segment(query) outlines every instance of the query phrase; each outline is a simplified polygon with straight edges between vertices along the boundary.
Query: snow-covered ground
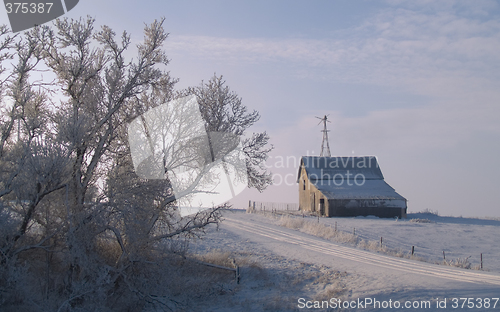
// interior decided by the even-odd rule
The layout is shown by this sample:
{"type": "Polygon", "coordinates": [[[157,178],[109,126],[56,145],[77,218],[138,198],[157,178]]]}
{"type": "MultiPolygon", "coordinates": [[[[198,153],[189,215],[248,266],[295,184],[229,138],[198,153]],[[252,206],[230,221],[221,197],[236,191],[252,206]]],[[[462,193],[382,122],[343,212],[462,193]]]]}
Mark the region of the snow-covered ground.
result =
{"type": "MultiPolygon", "coordinates": [[[[199,307],[206,311],[291,311],[312,310],[300,307],[305,305],[314,306],[315,302],[328,301],[333,309],[331,298],[339,298],[351,303],[370,299],[379,301],[383,307],[363,306],[364,311],[396,311],[400,309],[383,308],[389,301],[402,303],[427,302],[433,305],[426,310],[437,310],[436,305],[446,299],[447,311],[463,304],[459,298],[473,298],[474,310],[478,311],[485,310],[483,303],[490,298],[500,298],[500,265],[496,259],[499,254],[498,244],[494,238],[499,236],[500,221],[442,217],[430,215],[410,215],[408,220],[393,220],[370,218],[320,218],[319,222],[334,226],[336,221],[338,230],[353,231],[355,227],[357,232],[363,239],[380,241],[383,236],[383,243],[392,248],[410,249],[415,245],[415,254],[428,260],[440,261],[444,249],[447,258],[462,258],[483,253],[485,266],[490,272],[463,269],[389,256],[372,251],[364,251],[345,244],[336,243],[277,225],[280,219],[254,214],[247,214],[243,211],[228,211],[225,215],[226,219],[218,230],[214,227],[209,229],[206,236],[192,246],[192,252],[203,253],[216,250],[232,253],[242,265],[241,285],[235,285],[222,296],[199,307]],[[426,219],[432,223],[409,222],[411,218],[426,219]]],[[[490,310],[500,310],[500,302],[493,308],[494,299],[490,299],[490,310]]],[[[320,309],[311,309],[319,311],[329,310],[324,307],[320,309]]],[[[471,257],[472,264],[478,264],[471,257]]],[[[311,221],[318,221],[310,216],[311,221]]],[[[471,305],[471,300],[464,305],[471,305]]]]}
{"type": "Polygon", "coordinates": [[[338,229],[350,233],[354,231],[362,239],[379,242],[381,237],[384,245],[390,249],[399,250],[409,254],[413,245],[416,256],[430,262],[443,262],[443,250],[446,260],[453,261],[459,259],[468,259],[472,267],[480,266],[481,252],[483,256],[483,269],[500,273],[500,220],[492,220],[452,217],[445,217],[427,213],[408,214],[408,218],[399,220],[370,217],[342,218],[320,218],[318,222],[334,227],[336,222],[338,229]]]}

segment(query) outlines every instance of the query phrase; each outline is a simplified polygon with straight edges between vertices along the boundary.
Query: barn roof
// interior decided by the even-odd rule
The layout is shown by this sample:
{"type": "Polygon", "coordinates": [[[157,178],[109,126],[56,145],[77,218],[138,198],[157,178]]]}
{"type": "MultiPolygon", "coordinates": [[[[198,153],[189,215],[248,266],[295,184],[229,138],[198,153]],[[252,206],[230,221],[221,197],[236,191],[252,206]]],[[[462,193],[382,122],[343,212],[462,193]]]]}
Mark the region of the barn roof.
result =
{"type": "MultiPolygon", "coordinates": [[[[379,167],[376,156],[337,157],[302,156],[301,165],[305,167],[310,180],[339,179],[346,174],[352,174],[354,178],[358,174],[363,175],[366,180],[375,180],[384,179],[383,175],[379,167]]],[[[298,180],[300,177],[300,169],[298,175],[299,173],[298,180]]]]}
{"type": "Polygon", "coordinates": [[[300,180],[301,168],[304,167],[309,181],[317,187],[327,198],[338,199],[406,199],[400,195],[389,185],[385,181],[375,156],[337,157],[304,156],[301,160],[301,164],[298,174],[297,183],[300,180]]]}
{"type": "MultiPolygon", "coordinates": [[[[400,195],[389,185],[383,180],[365,180],[364,182],[360,181],[355,182],[351,181],[349,186],[345,180],[344,183],[330,184],[324,182],[328,182],[324,180],[322,181],[318,181],[314,184],[328,199],[401,199],[405,199],[400,195]]],[[[334,182],[334,180],[330,180],[329,182],[334,182]]]]}

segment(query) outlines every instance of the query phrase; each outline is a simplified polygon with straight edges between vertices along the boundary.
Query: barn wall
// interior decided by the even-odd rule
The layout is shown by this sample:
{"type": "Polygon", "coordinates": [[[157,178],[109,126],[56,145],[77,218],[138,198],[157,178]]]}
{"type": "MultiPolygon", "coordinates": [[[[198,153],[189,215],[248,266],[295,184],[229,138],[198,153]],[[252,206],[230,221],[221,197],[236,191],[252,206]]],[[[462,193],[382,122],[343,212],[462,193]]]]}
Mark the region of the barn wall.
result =
{"type": "Polygon", "coordinates": [[[372,207],[385,207],[402,208],[406,208],[406,200],[402,199],[351,199],[346,201],[348,202],[345,204],[346,208],[372,207]]]}
{"type": "MultiPolygon", "coordinates": [[[[407,213],[406,202],[404,207],[398,207],[396,204],[383,206],[353,206],[351,200],[331,199],[329,201],[329,216],[344,216],[348,217],[361,216],[367,216],[371,215],[383,218],[392,218],[396,217],[401,218],[406,218],[406,211],[407,213]]],[[[392,200],[385,200],[386,203],[392,200]]]]}
{"type": "Polygon", "coordinates": [[[307,188],[308,187],[304,188],[304,185],[307,185],[306,181],[303,179],[307,179],[305,175],[305,169],[302,167],[300,171],[299,181],[299,210],[305,211],[309,211],[309,210],[306,204],[305,198],[309,198],[309,192],[307,188]]]}
{"type": "Polygon", "coordinates": [[[318,190],[314,184],[311,183],[310,184],[304,168],[302,168],[299,183],[299,209],[302,211],[316,212],[320,211],[320,203],[322,198],[324,202],[324,207],[322,215],[329,216],[329,207],[328,199],[318,190]]]}

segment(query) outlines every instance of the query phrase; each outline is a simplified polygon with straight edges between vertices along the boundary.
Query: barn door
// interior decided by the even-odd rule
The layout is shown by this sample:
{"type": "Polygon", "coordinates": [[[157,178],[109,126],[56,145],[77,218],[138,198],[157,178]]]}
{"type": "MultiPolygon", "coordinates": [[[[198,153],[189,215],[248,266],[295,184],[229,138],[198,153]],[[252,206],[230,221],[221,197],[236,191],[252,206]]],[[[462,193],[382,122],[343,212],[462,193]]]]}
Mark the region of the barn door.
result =
{"type": "Polygon", "coordinates": [[[323,198],[321,198],[319,204],[320,215],[323,215],[321,216],[325,215],[325,203],[323,198]]]}
{"type": "Polygon", "coordinates": [[[311,207],[311,211],[314,212],[316,211],[315,202],[315,194],[314,192],[310,194],[310,201],[311,207]]]}

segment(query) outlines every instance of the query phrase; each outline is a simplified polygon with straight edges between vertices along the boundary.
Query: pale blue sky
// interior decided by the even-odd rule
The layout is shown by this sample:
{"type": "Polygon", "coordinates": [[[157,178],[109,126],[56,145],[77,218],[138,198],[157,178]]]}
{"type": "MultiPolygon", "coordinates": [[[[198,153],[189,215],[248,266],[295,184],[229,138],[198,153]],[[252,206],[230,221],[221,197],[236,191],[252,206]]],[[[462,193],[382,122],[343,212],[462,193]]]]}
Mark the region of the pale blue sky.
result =
{"type": "MultiPolygon", "coordinates": [[[[273,171],[284,177],[291,174],[295,176],[297,168],[290,163],[286,168],[275,168],[279,157],[296,157],[319,152],[321,141],[321,128],[314,117],[330,114],[330,147],[334,155],[377,155],[388,183],[409,200],[409,211],[438,210],[442,215],[467,216],[500,216],[500,43],[500,1],[332,1],[114,1],[81,0],[67,16],[74,18],[89,15],[95,17],[98,24],[107,24],[118,32],[126,30],[132,34],[134,40],[140,40],[144,24],[165,16],[165,29],[171,34],[164,48],[171,59],[170,69],[172,76],[180,78],[179,88],[196,85],[216,73],[224,75],[228,85],[241,96],[248,107],[259,111],[263,117],[253,130],[269,132],[275,148],[268,163],[273,171]]],[[[272,186],[262,194],[252,191],[242,193],[234,202],[238,205],[245,205],[249,199],[284,202],[297,202],[298,186],[272,186]]],[[[7,15],[2,10],[0,19],[5,20],[7,15]]]]}

